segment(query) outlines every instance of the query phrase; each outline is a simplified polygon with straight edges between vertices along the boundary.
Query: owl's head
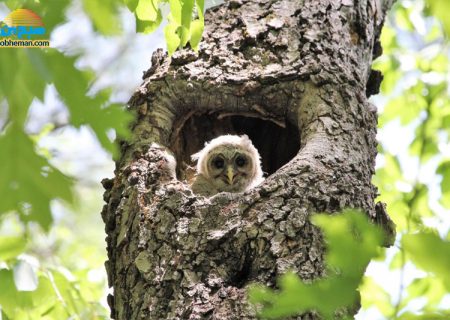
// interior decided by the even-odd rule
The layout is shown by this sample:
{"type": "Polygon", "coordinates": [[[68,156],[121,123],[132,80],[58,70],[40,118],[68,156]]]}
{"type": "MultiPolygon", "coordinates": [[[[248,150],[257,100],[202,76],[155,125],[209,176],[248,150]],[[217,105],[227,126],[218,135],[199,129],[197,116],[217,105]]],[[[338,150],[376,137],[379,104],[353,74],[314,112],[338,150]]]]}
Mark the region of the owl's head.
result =
{"type": "Polygon", "coordinates": [[[200,151],[192,156],[192,160],[197,160],[197,174],[201,174],[215,187],[220,191],[233,192],[241,192],[253,187],[262,182],[263,178],[263,174],[261,168],[260,156],[258,152],[247,135],[240,136],[234,135],[224,135],[216,138],[205,144],[205,147],[200,151]]]}

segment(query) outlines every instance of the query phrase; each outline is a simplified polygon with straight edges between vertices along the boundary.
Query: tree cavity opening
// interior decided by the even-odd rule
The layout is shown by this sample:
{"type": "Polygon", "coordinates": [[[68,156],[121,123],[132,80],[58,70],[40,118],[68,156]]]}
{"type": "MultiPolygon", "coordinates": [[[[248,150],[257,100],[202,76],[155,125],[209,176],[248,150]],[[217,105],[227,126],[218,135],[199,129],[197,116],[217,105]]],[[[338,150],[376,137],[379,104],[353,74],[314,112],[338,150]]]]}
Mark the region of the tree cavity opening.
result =
{"type": "Polygon", "coordinates": [[[190,180],[195,173],[195,164],[191,161],[190,156],[203,148],[205,143],[221,135],[227,134],[248,135],[259,152],[261,156],[262,168],[266,177],[272,174],[293,158],[298,152],[300,148],[300,137],[298,128],[289,122],[281,123],[278,121],[273,121],[254,116],[234,114],[214,113],[202,114],[191,114],[175,123],[171,139],[170,148],[174,152],[177,162],[177,175],[179,180],[190,180]]]}

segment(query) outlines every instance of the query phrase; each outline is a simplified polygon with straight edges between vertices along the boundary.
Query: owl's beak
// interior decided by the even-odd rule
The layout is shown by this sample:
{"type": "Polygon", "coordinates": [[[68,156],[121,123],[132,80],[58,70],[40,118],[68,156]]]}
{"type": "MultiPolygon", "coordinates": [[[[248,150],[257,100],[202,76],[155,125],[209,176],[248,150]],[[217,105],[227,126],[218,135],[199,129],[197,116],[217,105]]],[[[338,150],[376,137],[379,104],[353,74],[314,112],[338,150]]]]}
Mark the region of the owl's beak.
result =
{"type": "Polygon", "coordinates": [[[227,169],[227,175],[228,181],[230,185],[233,183],[234,173],[233,167],[232,166],[228,166],[227,169]]]}

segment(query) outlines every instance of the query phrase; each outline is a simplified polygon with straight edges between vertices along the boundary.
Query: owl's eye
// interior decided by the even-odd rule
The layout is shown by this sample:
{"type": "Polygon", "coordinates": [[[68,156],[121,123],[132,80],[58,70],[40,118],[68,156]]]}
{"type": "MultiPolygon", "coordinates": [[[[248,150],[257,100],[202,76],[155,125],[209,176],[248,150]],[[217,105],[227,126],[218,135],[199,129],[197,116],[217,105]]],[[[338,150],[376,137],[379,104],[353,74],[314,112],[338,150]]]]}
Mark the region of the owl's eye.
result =
{"type": "Polygon", "coordinates": [[[224,166],[224,160],[222,158],[216,157],[218,158],[213,159],[212,163],[214,167],[218,169],[222,169],[224,166]]]}
{"type": "Polygon", "coordinates": [[[245,158],[242,156],[238,156],[235,160],[235,164],[239,167],[243,167],[247,162],[245,158]]]}

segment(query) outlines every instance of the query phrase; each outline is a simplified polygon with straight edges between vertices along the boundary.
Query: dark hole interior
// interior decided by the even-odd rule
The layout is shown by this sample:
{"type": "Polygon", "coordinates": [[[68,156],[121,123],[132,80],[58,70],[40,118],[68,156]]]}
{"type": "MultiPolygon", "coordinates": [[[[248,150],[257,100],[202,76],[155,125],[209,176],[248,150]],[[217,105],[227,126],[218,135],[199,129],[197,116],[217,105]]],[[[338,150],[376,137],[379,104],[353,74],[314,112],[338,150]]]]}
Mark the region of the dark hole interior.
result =
{"type": "Polygon", "coordinates": [[[203,148],[205,143],[218,136],[226,134],[248,135],[259,152],[261,156],[263,170],[266,176],[270,175],[292,159],[298,153],[300,146],[300,141],[298,129],[292,124],[286,123],[285,127],[279,125],[269,120],[264,120],[256,117],[252,117],[237,115],[222,116],[218,114],[204,114],[200,115],[193,115],[180,126],[180,130],[174,130],[176,136],[172,137],[171,148],[174,152],[178,162],[177,173],[179,179],[185,179],[189,180],[195,172],[188,166],[195,167],[195,164],[191,161],[190,156],[203,148]]]}

